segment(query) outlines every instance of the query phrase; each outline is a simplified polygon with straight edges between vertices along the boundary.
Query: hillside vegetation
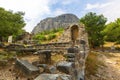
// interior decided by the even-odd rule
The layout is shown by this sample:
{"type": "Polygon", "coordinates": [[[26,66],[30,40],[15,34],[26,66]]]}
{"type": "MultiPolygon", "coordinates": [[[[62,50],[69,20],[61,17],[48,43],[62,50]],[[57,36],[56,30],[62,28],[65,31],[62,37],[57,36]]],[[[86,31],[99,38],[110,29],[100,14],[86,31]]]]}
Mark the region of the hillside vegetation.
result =
{"type": "Polygon", "coordinates": [[[57,37],[61,35],[63,33],[64,29],[62,28],[58,28],[56,29],[46,30],[39,33],[33,36],[34,41],[35,40],[38,40],[38,43],[47,43],[56,39],[57,39],[57,37]]]}

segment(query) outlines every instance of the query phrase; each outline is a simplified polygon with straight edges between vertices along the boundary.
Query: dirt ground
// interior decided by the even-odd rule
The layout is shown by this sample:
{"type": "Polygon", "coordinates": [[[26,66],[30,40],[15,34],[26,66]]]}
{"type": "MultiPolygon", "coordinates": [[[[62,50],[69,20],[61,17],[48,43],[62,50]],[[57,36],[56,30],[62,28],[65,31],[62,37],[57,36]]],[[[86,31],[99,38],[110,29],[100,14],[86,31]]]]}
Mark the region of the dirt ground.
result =
{"type": "MultiPolygon", "coordinates": [[[[8,66],[1,66],[0,69],[0,80],[33,80],[31,79],[26,78],[22,75],[18,73],[20,72],[16,72],[14,66],[15,62],[13,61],[9,61],[7,65],[8,66]]],[[[39,61],[39,56],[37,55],[28,55],[24,56],[18,57],[23,60],[27,60],[31,63],[35,61],[39,61]]],[[[57,62],[63,60],[63,57],[61,55],[60,53],[60,55],[56,55],[52,56],[53,61],[57,62]]]]}
{"type": "Polygon", "coordinates": [[[99,66],[99,68],[97,72],[94,76],[92,74],[91,77],[88,79],[85,80],[120,80],[120,53],[106,53],[104,54],[99,54],[99,61],[100,59],[103,63],[104,61],[104,66],[99,66]]]}
{"type": "MultiPolygon", "coordinates": [[[[0,66],[0,80],[28,80],[28,79],[21,75],[19,75],[19,72],[16,72],[14,66],[15,62],[13,61],[8,61],[7,65],[5,66],[0,66]]],[[[30,56],[19,57],[20,59],[27,60],[30,62],[38,60],[38,56],[34,55],[28,55],[30,56]]]]}
{"type": "MultiPolygon", "coordinates": [[[[105,53],[100,54],[99,52],[99,58],[98,56],[99,60],[102,60],[100,61],[104,62],[105,66],[99,66],[98,72],[93,76],[92,74],[91,77],[88,79],[85,80],[120,80],[120,53],[107,53],[103,54],[105,53]]],[[[15,72],[13,71],[14,67],[15,62],[14,64],[14,62],[9,62],[8,66],[5,67],[5,66],[0,67],[0,80],[27,80],[27,78],[22,77],[18,77],[20,76],[15,72]]],[[[29,60],[29,62],[35,61],[38,60],[38,56],[34,55],[34,56],[32,55],[28,55],[30,56],[26,56],[22,57],[22,59],[29,60]]]]}

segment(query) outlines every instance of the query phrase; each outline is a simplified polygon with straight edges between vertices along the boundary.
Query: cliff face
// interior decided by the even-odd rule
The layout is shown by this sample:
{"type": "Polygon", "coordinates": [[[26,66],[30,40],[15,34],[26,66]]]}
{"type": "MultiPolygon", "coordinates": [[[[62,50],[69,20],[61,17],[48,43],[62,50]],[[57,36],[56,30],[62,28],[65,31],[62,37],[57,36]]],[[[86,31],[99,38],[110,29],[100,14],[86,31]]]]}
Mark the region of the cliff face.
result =
{"type": "Polygon", "coordinates": [[[64,27],[64,28],[69,26],[70,24],[77,23],[79,22],[79,18],[76,16],[72,14],[64,14],[56,17],[50,18],[48,18],[44,19],[40,21],[41,22],[37,24],[33,30],[32,33],[36,34],[37,33],[42,31],[51,29],[60,27],[64,27]]]}

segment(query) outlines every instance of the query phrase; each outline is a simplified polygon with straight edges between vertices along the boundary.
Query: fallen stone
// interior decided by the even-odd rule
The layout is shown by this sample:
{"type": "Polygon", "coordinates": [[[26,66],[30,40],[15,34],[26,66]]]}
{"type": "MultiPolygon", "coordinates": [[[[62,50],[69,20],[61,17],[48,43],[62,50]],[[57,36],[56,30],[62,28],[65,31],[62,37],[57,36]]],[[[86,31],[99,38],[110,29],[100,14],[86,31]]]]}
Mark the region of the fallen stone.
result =
{"type": "Polygon", "coordinates": [[[57,65],[57,69],[61,72],[68,74],[72,74],[70,73],[73,72],[75,66],[73,62],[61,61],[63,62],[59,62],[57,65]]]}
{"type": "Polygon", "coordinates": [[[36,78],[33,80],[72,80],[72,77],[70,75],[62,74],[41,74],[36,78]]]}
{"type": "Polygon", "coordinates": [[[75,62],[75,58],[67,58],[67,60],[65,61],[71,62],[75,62]]]}
{"type": "Polygon", "coordinates": [[[36,66],[40,67],[47,68],[47,64],[39,64],[36,66]]]}
{"type": "Polygon", "coordinates": [[[57,73],[57,70],[55,66],[51,66],[49,69],[49,72],[53,74],[57,73]]]}
{"type": "Polygon", "coordinates": [[[78,49],[76,48],[70,47],[72,48],[68,48],[67,52],[70,53],[78,53],[78,49]]]}
{"type": "Polygon", "coordinates": [[[39,68],[38,68],[30,63],[26,60],[24,60],[16,59],[15,68],[16,69],[20,70],[21,72],[22,70],[22,74],[23,73],[27,76],[35,75],[39,74],[39,68]]]}
{"type": "Polygon", "coordinates": [[[48,67],[47,64],[39,64],[36,66],[43,69],[43,73],[44,72],[48,71],[48,67]]]}
{"type": "Polygon", "coordinates": [[[68,54],[64,54],[64,57],[69,58],[74,58],[75,57],[75,53],[66,53],[68,54]]]}

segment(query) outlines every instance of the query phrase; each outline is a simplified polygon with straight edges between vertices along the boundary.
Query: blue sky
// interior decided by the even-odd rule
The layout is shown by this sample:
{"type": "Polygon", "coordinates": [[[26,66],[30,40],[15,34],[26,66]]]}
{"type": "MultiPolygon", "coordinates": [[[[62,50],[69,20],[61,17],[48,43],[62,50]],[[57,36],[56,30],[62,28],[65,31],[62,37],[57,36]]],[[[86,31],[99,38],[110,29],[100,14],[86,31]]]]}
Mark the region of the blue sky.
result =
{"type": "Polygon", "coordinates": [[[74,14],[80,18],[84,16],[86,13],[90,12],[94,12],[98,14],[103,14],[107,19],[108,17],[108,22],[114,21],[115,19],[120,17],[120,4],[119,6],[120,0],[0,0],[0,7],[2,7],[6,9],[7,10],[13,10],[14,12],[21,11],[25,12],[25,14],[24,19],[27,24],[24,29],[29,32],[33,31],[32,30],[40,21],[41,20],[48,17],[53,17],[57,16],[61,14],[70,13],[74,14]]]}

